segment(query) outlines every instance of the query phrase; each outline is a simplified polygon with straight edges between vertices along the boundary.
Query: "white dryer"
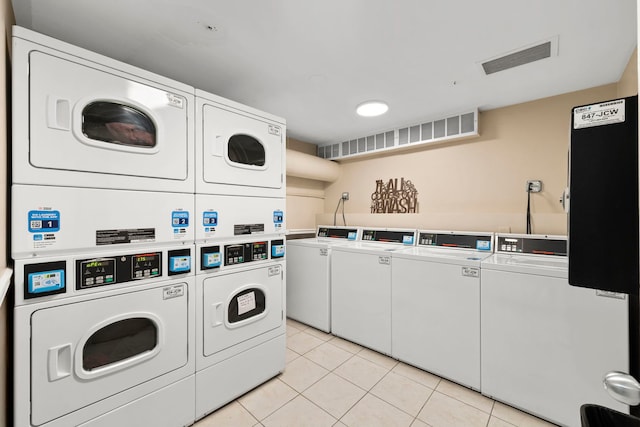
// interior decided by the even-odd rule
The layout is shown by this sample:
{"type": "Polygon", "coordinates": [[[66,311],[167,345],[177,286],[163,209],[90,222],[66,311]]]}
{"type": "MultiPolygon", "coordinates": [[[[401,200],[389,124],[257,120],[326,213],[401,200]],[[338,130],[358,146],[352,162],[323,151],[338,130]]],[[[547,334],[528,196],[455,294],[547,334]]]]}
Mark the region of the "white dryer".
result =
{"type": "Polygon", "coordinates": [[[392,315],[392,356],[400,360],[474,389],[480,390],[480,261],[491,255],[493,248],[493,233],[420,230],[416,247],[395,251],[391,254],[393,266],[392,271],[391,311],[392,315]]]}
{"type": "Polygon", "coordinates": [[[13,102],[12,106],[13,128],[12,155],[14,184],[23,184],[194,193],[194,88],[20,27],[14,27],[12,59],[13,102]]]}
{"type": "Polygon", "coordinates": [[[196,280],[196,419],[201,418],[283,371],[285,367],[286,339],[285,326],[285,275],[284,242],[282,236],[245,236],[245,240],[235,239],[197,245],[198,261],[196,280]]]}
{"type": "Polygon", "coordinates": [[[196,193],[205,194],[217,194],[284,198],[286,194],[285,173],[286,135],[286,123],[284,119],[200,90],[196,90],[196,193]]]}
{"type": "Polygon", "coordinates": [[[194,422],[195,377],[194,313],[195,309],[194,279],[190,261],[194,248],[164,246],[133,253],[129,249],[91,254],[53,256],[15,262],[14,355],[14,411],[15,425],[28,426],[64,427],[74,425],[97,427],[155,425],[178,426],[189,425],[194,422]]]}
{"type": "Polygon", "coordinates": [[[331,332],[331,262],[330,262],[332,247],[350,242],[354,242],[358,239],[360,231],[359,227],[335,226],[321,226],[317,228],[316,238],[287,240],[287,257],[288,263],[286,300],[288,317],[326,332],[331,332]]]}
{"type": "Polygon", "coordinates": [[[568,285],[568,264],[566,256],[566,236],[497,234],[496,239],[496,253],[481,263],[481,363],[482,393],[560,425],[580,427],[580,406],[586,402],[609,407],[628,414],[630,408],[613,400],[602,386],[603,373],[613,370],[628,372],[629,364],[628,319],[628,295],[576,287],[568,285]]]}
{"type": "Polygon", "coordinates": [[[336,246],[332,249],[331,264],[331,329],[334,334],[384,354],[391,355],[391,275],[392,263],[391,252],[415,244],[416,230],[373,228],[363,228],[361,241],[342,246],[336,246]]]}
{"type": "Polygon", "coordinates": [[[194,238],[193,214],[194,194],[174,193],[162,193],[147,191],[134,191],[28,185],[12,185],[12,222],[11,226],[12,238],[11,256],[15,259],[59,253],[97,252],[125,246],[140,248],[161,244],[193,244],[194,238]]]}

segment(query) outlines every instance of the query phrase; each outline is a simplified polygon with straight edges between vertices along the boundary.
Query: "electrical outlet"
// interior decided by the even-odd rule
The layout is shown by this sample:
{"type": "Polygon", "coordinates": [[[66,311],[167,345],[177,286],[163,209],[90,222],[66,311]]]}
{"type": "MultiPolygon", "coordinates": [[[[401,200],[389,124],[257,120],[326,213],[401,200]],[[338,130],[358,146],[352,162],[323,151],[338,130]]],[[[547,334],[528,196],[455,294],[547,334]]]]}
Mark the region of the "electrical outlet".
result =
{"type": "Polygon", "coordinates": [[[528,180],[526,186],[526,191],[529,192],[534,193],[541,192],[542,190],[542,181],[540,180],[528,180]]]}
{"type": "Polygon", "coordinates": [[[349,193],[347,192],[343,192],[341,197],[342,197],[343,200],[349,200],[349,193]]]}

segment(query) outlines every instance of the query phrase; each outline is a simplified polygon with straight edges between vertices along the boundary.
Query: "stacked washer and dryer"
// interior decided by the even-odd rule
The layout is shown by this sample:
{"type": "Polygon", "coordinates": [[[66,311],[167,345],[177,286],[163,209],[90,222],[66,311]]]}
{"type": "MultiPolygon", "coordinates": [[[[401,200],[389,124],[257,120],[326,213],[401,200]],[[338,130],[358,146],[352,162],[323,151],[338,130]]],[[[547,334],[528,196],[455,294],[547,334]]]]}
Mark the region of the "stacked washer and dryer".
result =
{"type": "Polygon", "coordinates": [[[14,351],[14,424],[22,426],[186,426],[284,370],[285,362],[285,268],[284,255],[285,161],[285,120],[22,28],[14,27],[13,50],[13,117],[11,253],[15,268],[14,351]]]}
{"type": "Polygon", "coordinates": [[[13,28],[13,116],[11,253],[15,266],[14,351],[14,424],[21,426],[82,426],[187,425],[194,421],[193,402],[195,391],[194,323],[195,297],[191,257],[194,251],[193,212],[194,88],[21,28],[13,28]]]}
{"type": "Polygon", "coordinates": [[[196,419],[201,418],[284,370],[286,345],[285,336],[285,224],[284,220],[286,189],[285,184],[285,120],[203,91],[196,91],[196,214],[197,218],[196,239],[197,262],[196,287],[196,419]]]}

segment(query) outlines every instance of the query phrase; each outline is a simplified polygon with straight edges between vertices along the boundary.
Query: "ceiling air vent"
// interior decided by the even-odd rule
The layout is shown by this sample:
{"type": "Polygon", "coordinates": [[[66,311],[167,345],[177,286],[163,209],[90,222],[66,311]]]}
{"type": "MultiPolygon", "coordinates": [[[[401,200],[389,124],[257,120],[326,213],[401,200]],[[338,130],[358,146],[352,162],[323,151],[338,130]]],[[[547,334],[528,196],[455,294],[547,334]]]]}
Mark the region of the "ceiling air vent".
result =
{"type": "Polygon", "coordinates": [[[417,124],[372,135],[363,136],[339,143],[318,146],[317,155],[323,158],[337,160],[355,156],[418,146],[425,144],[432,144],[451,140],[478,136],[478,111],[475,109],[471,111],[417,124]]]}
{"type": "Polygon", "coordinates": [[[557,37],[527,48],[521,49],[515,52],[487,61],[481,64],[484,71],[487,75],[519,66],[557,55],[557,37]]]}

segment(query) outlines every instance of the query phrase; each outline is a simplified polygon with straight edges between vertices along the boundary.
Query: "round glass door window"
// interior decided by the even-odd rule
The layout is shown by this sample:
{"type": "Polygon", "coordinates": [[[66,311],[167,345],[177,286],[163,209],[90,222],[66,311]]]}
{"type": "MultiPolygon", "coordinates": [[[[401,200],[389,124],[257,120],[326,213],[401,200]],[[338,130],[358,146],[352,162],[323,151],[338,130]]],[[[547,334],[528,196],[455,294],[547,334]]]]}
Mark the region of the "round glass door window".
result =
{"type": "Polygon", "coordinates": [[[244,165],[257,166],[265,166],[265,147],[255,138],[245,134],[236,134],[231,137],[228,142],[228,157],[231,162],[239,163],[244,165]]]}
{"type": "Polygon", "coordinates": [[[134,147],[151,148],[156,146],[156,127],[151,118],[141,111],[133,107],[127,105],[104,101],[99,101],[88,104],[82,111],[82,132],[88,138],[104,142],[134,147]]]}
{"type": "Polygon", "coordinates": [[[156,324],[149,318],[137,317],[122,320],[112,323],[98,330],[89,337],[84,346],[82,354],[83,360],[83,370],[89,371],[121,361],[153,350],[157,345],[158,329],[156,324]]]}

